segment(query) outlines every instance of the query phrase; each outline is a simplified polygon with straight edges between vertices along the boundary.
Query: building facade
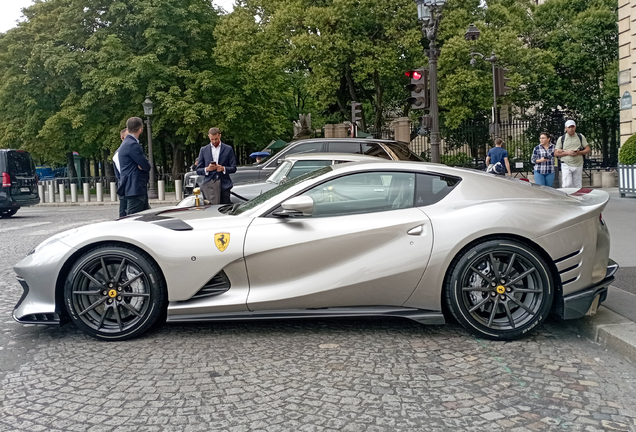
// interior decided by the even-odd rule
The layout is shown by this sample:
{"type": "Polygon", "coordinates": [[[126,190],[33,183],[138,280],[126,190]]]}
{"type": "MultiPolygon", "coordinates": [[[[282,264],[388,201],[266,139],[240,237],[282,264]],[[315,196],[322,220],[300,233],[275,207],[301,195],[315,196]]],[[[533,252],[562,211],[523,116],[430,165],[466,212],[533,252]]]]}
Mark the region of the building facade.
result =
{"type": "Polygon", "coordinates": [[[633,106],[632,98],[636,92],[636,0],[618,0],[618,5],[619,59],[619,72],[618,77],[619,91],[621,100],[620,123],[621,145],[633,134],[636,133],[636,107],[633,106]]]}

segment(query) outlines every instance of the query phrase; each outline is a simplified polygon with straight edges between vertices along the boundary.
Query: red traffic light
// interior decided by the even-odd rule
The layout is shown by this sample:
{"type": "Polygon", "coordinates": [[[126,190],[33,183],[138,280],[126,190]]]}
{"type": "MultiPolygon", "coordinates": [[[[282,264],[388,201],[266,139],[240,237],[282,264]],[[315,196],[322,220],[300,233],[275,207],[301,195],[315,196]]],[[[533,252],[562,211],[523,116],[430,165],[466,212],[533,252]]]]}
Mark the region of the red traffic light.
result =
{"type": "Polygon", "coordinates": [[[418,71],[412,70],[414,71],[409,71],[405,72],[405,75],[410,78],[416,80],[417,80],[421,79],[423,75],[418,71]]]}

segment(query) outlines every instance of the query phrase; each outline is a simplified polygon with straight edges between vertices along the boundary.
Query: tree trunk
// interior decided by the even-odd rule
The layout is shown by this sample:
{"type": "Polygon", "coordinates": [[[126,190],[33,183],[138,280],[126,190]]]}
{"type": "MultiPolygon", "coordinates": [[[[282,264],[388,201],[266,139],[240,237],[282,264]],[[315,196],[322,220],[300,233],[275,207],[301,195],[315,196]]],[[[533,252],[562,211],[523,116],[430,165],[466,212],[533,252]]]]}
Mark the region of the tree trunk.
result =
{"type": "Polygon", "coordinates": [[[618,151],[619,147],[618,145],[619,139],[618,137],[620,133],[620,122],[614,122],[613,120],[610,136],[610,157],[609,161],[612,166],[616,167],[618,162],[618,151]]]}
{"type": "Polygon", "coordinates": [[[67,166],[67,177],[73,179],[71,178],[76,178],[79,176],[78,175],[75,168],[74,161],[74,157],[73,152],[67,152],[66,154],[67,166]]]}
{"type": "Polygon", "coordinates": [[[608,166],[609,160],[609,137],[607,119],[602,117],[598,119],[599,121],[601,129],[601,139],[602,149],[601,147],[603,158],[603,166],[608,166]]]}
{"type": "Polygon", "coordinates": [[[171,171],[170,166],[166,152],[166,147],[163,142],[163,140],[158,140],[158,144],[160,147],[160,152],[162,160],[161,161],[161,173],[164,174],[171,171]]]}
{"type": "Polygon", "coordinates": [[[108,149],[103,149],[103,160],[104,160],[103,164],[105,168],[105,172],[104,175],[108,180],[110,182],[114,182],[116,178],[115,175],[112,163],[108,161],[108,157],[110,154],[110,150],[108,149]]]}
{"type": "Polygon", "coordinates": [[[84,178],[82,179],[82,183],[84,182],[88,182],[88,178],[91,177],[90,160],[89,158],[85,158],[84,161],[84,178]]]}
{"type": "Polygon", "coordinates": [[[173,179],[181,179],[181,175],[184,168],[184,154],[182,146],[180,143],[171,143],[172,151],[172,161],[173,159],[172,167],[172,171],[171,169],[173,179]]]}
{"type": "Polygon", "coordinates": [[[379,73],[376,71],[374,71],[373,76],[373,80],[376,93],[375,97],[374,106],[374,126],[377,130],[381,129],[382,125],[383,111],[383,88],[380,82],[379,73]]]}

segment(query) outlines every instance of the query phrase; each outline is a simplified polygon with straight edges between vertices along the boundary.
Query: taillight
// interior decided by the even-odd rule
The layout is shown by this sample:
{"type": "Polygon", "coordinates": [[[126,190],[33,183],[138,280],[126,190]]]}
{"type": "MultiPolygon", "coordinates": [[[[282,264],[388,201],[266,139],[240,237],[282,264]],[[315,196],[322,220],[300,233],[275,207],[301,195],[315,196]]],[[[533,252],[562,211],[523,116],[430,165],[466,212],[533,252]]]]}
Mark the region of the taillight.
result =
{"type": "Polygon", "coordinates": [[[39,181],[39,177],[37,173],[35,175],[35,183],[37,184],[39,181]]]}
{"type": "Polygon", "coordinates": [[[11,179],[8,173],[4,172],[3,174],[2,172],[2,186],[5,187],[11,187],[11,179]]]}

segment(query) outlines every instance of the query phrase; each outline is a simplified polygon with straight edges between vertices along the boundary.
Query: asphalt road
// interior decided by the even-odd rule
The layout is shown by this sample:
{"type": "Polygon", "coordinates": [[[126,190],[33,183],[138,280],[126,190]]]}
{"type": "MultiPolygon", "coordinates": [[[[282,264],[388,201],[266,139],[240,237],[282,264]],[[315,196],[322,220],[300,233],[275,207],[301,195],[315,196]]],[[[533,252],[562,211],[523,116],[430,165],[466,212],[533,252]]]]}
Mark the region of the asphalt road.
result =
{"type": "Polygon", "coordinates": [[[579,336],[565,324],[550,320],[530,337],[509,344],[476,339],[455,324],[427,327],[404,320],[380,319],[283,321],[213,324],[167,325],[143,337],[123,343],[104,343],[85,336],[71,325],[60,328],[17,325],[10,314],[22,292],[10,267],[42,240],[62,230],[98,220],[114,219],[117,206],[22,209],[13,219],[0,221],[0,431],[139,431],[188,430],[269,431],[437,431],[509,431],[570,430],[575,431],[636,430],[636,367],[614,353],[579,336]]]}

